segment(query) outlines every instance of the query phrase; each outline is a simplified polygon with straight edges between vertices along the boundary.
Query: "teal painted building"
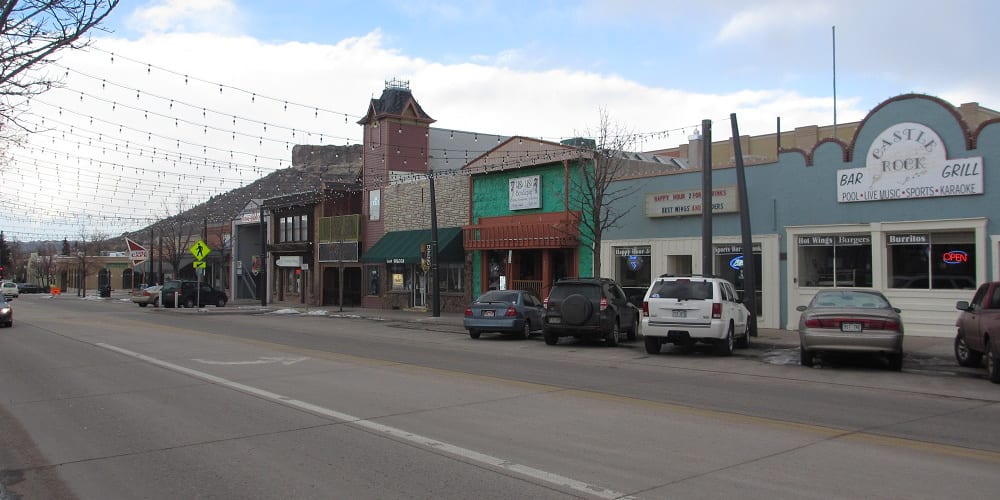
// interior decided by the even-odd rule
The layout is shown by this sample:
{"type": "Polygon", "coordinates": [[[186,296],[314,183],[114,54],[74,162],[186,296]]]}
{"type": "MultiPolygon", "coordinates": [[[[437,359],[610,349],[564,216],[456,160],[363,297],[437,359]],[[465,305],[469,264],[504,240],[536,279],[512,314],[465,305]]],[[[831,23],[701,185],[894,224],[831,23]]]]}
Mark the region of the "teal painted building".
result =
{"type": "MultiPolygon", "coordinates": [[[[798,321],[796,306],[807,303],[817,290],[832,287],[875,288],[902,310],[907,335],[951,337],[955,334],[956,300],[970,300],[977,284],[1000,277],[1000,113],[971,103],[956,107],[938,98],[924,95],[903,95],[883,102],[858,123],[850,140],[823,139],[809,150],[779,149],[776,161],[746,167],[753,249],[757,263],[758,324],[762,327],[796,329],[798,321]]],[[[645,277],[668,273],[714,273],[739,281],[741,270],[739,214],[735,167],[716,165],[713,169],[712,269],[702,269],[700,199],[692,195],[701,191],[700,167],[620,181],[639,190],[633,209],[618,227],[606,232],[599,255],[610,276],[625,281],[638,260],[648,271],[645,277]]]]}

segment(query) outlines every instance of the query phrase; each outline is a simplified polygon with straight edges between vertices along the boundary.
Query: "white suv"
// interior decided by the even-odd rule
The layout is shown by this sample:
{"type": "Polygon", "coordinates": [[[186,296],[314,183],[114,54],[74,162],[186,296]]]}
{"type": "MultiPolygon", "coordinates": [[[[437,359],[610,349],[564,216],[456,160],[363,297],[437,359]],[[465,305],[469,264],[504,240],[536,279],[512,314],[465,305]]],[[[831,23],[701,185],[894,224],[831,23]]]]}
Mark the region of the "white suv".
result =
{"type": "Polygon", "coordinates": [[[748,326],[749,312],[739,299],[732,284],[724,279],[706,276],[660,276],[651,284],[644,298],[643,305],[642,331],[645,338],[645,347],[648,354],[660,353],[662,344],[668,342],[677,345],[691,345],[697,342],[715,344],[718,355],[731,355],[735,346],[743,348],[749,347],[750,337],[748,326]]]}
{"type": "Polygon", "coordinates": [[[12,281],[4,281],[0,287],[2,290],[2,294],[7,298],[14,298],[19,297],[19,290],[16,283],[12,281]]]}

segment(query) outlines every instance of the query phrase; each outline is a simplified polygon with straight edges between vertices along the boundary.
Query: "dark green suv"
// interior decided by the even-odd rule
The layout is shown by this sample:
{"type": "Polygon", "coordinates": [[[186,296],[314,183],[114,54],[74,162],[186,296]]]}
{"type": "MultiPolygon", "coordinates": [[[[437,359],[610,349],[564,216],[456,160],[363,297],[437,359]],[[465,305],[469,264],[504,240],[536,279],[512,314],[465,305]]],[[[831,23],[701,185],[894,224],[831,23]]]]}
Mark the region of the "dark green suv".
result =
{"type": "Polygon", "coordinates": [[[616,346],[621,339],[622,332],[626,332],[628,340],[634,340],[638,335],[640,315],[639,309],[629,302],[624,290],[613,280],[606,278],[564,278],[557,281],[553,286],[544,302],[545,315],[543,325],[543,336],[547,345],[556,345],[560,337],[569,336],[580,338],[603,339],[608,346],[616,346]]]}

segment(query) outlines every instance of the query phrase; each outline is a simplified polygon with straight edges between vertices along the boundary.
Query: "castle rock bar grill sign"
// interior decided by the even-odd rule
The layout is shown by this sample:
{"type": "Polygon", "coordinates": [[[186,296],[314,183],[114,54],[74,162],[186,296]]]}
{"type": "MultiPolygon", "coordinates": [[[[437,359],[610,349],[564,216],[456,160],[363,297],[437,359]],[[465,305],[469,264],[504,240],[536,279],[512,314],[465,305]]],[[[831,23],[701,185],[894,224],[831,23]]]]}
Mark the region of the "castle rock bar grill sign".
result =
{"type": "MultiPolygon", "coordinates": [[[[645,194],[645,209],[647,217],[667,217],[693,215],[700,215],[702,211],[702,190],[698,189],[645,194]]],[[[738,203],[736,186],[713,187],[712,194],[712,213],[729,213],[738,212],[738,203]]]]}
{"type": "Polygon", "coordinates": [[[883,131],[872,143],[868,151],[864,168],[837,170],[837,198],[839,203],[925,198],[983,194],[983,158],[979,157],[948,159],[944,144],[936,132],[922,124],[907,122],[894,125],[883,131]]]}

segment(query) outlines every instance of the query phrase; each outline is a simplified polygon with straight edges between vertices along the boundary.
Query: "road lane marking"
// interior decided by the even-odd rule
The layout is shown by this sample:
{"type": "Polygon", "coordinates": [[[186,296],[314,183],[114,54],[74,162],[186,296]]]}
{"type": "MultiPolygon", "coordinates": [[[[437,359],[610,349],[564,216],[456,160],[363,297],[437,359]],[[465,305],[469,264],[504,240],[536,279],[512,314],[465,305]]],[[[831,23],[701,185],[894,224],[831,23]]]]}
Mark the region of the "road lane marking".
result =
{"type": "Polygon", "coordinates": [[[528,477],[560,487],[566,488],[600,498],[625,500],[635,498],[619,492],[503,459],[406,431],[402,429],[381,424],[317,405],[294,399],[275,393],[165,361],[105,343],[96,343],[97,346],[170,370],[292,407],[346,422],[366,429],[435,450],[441,451],[468,461],[479,463],[528,477]]]}
{"type": "Polygon", "coordinates": [[[192,358],[192,360],[203,364],[214,365],[256,365],[280,363],[287,366],[309,359],[308,357],[260,357],[256,360],[248,361],[221,361],[209,360],[198,358],[192,358]]]}

